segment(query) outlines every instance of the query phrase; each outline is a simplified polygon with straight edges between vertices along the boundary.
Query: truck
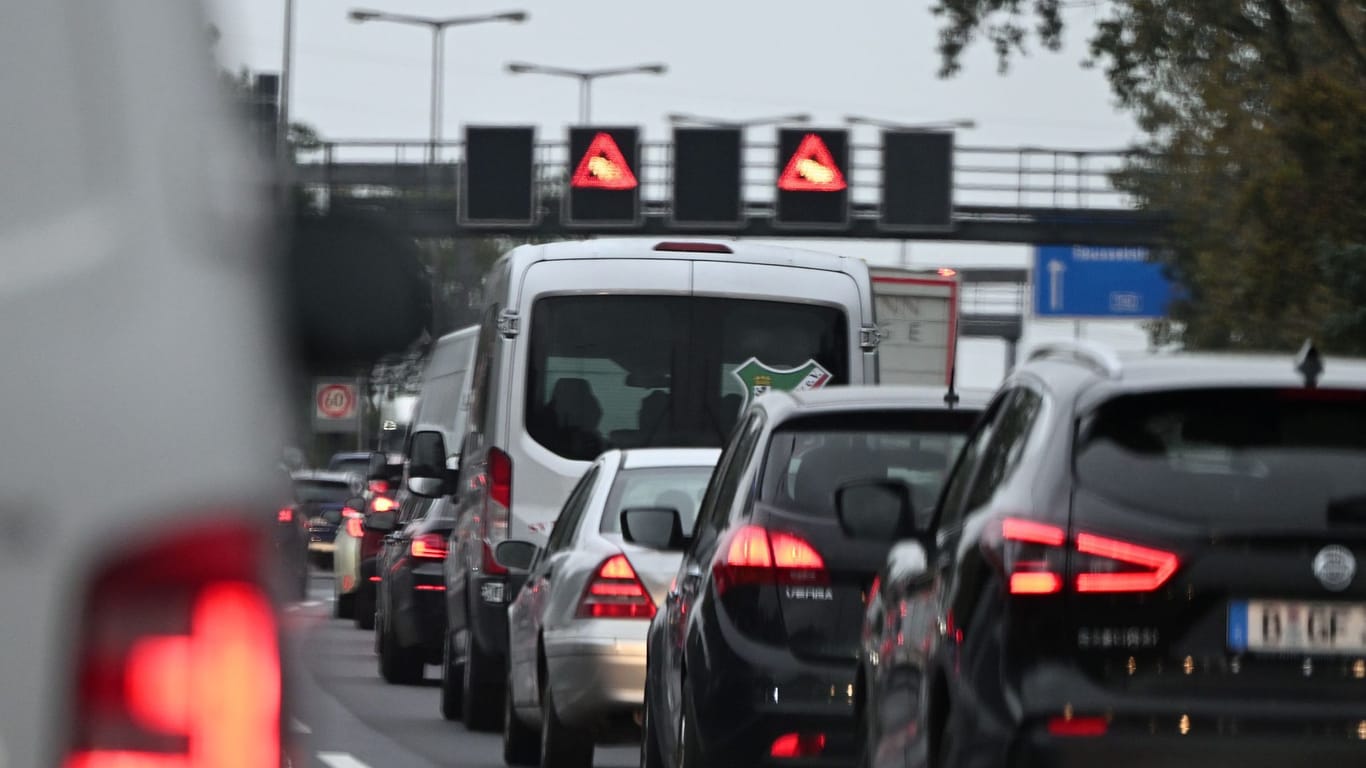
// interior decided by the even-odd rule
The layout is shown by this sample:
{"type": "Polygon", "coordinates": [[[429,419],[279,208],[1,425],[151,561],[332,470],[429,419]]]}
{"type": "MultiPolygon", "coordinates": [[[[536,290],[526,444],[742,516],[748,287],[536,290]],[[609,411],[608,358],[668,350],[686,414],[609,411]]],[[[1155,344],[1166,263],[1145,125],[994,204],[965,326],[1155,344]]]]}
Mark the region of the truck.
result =
{"type": "Polygon", "coordinates": [[[874,301],[875,321],[880,333],[878,348],[879,383],[887,385],[951,385],[957,345],[960,284],[955,271],[950,269],[927,270],[887,267],[870,268],[874,301]]]}

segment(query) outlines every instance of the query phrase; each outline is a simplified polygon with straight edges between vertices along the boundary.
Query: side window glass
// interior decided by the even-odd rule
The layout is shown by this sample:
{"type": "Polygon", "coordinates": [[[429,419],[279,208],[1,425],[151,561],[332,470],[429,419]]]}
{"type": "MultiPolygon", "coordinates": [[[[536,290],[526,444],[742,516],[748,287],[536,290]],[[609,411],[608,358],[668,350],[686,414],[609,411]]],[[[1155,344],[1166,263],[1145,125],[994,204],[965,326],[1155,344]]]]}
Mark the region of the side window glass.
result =
{"type": "Polygon", "coordinates": [[[491,386],[492,370],[495,347],[497,342],[497,320],[500,307],[496,304],[491,304],[487,309],[480,328],[474,366],[471,392],[469,398],[468,428],[486,434],[490,430],[493,411],[491,386]]]}
{"type": "Polygon", "coordinates": [[[723,526],[728,508],[718,503],[722,495],[722,489],[732,483],[731,479],[736,472],[743,470],[744,458],[742,454],[743,445],[752,425],[757,418],[757,413],[743,429],[737,429],[733,432],[729,443],[724,449],[699,508],[697,522],[695,526],[695,539],[699,546],[699,550],[708,546],[715,537],[715,533],[723,526]],[[716,522],[719,515],[721,522],[716,522]]]}
{"type": "Polygon", "coordinates": [[[759,438],[763,431],[763,417],[757,412],[750,416],[742,431],[733,459],[728,467],[726,476],[720,480],[717,496],[715,513],[710,520],[711,526],[717,531],[724,528],[732,510],[742,481],[751,463],[750,459],[753,455],[759,438]]]}
{"type": "Polygon", "coordinates": [[[939,518],[937,526],[938,530],[952,530],[961,523],[964,503],[967,497],[969,487],[999,421],[1001,413],[1007,405],[1012,393],[1000,397],[990,408],[963,449],[945,486],[939,505],[939,518]]]}
{"type": "Polygon", "coordinates": [[[966,508],[973,511],[988,503],[1018,464],[1031,429],[1042,406],[1042,398],[1031,389],[1021,388],[1002,411],[992,438],[981,460],[981,468],[973,481],[966,508]]]}
{"type": "Polygon", "coordinates": [[[553,528],[546,547],[546,554],[552,554],[566,547],[571,541],[592,492],[601,465],[594,464],[584,475],[571,493],[553,528]]]}

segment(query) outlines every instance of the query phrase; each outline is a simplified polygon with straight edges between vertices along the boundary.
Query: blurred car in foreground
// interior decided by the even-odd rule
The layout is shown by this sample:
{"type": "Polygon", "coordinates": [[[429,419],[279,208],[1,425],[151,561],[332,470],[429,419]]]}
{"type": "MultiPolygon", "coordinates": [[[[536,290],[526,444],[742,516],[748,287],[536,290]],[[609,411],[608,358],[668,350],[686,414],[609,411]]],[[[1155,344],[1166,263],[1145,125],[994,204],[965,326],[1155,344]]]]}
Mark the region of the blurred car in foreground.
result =
{"type": "Polygon", "coordinates": [[[446,629],[443,565],[448,549],[448,539],[454,525],[453,505],[449,499],[418,499],[405,510],[406,516],[395,521],[396,515],[372,516],[366,522],[367,526],[386,536],[378,557],[377,608],[374,626],[380,675],[387,682],[397,684],[416,684],[422,680],[425,665],[442,662],[446,629]]]}
{"type": "Polygon", "coordinates": [[[859,744],[852,698],[865,596],[895,539],[915,529],[916,518],[927,518],[953,460],[978,417],[987,398],[966,394],[951,408],[943,390],[888,387],[838,387],[815,392],[771,393],[756,399],[727,445],[703,500],[693,538],[674,587],[650,627],[641,763],[652,767],[677,754],[681,768],[760,765],[772,760],[799,760],[804,765],[849,765],[857,756],[859,744]]]}
{"type": "Polygon", "coordinates": [[[316,562],[330,564],[335,546],[335,539],[338,528],[342,526],[346,508],[358,513],[363,503],[360,499],[364,486],[361,478],[349,472],[338,472],[323,470],[304,470],[293,473],[295,496],[297,500],[298,509],[307,522],[309,535],[309,550],[316,562]]]}
{"type": "Polygon", "coordinates": [[[1320,360],[1311,351],[1297,367],[1291,356],[1172,355],[1124,360],[1088,345],[1060,344],[1043,347],[1008,380],[970,440],[949,482],[935,520],[893,550],[868,609],[861,693],[869,765],[885,766],[1072,765],[1256,766],[1365,764],[1366,584],[1355,565],[1366,553],[1366,361],[1320,360]]]}
{"type": "Polygon", "coordinates": [[[527,573],[525,584],[509,606],[509,668],[503,731],[505,761],[510,765],[539,765],[543,768],[591,768],[595,744],[638,739],[645,675],[645,640],[648,626],[678,569],[700,503],[720,451],[716,449],[637,449],[605,452],[590,467],[570,495],[544,548],[515,539],[500,544],[496,554],[508,570],[527,573]]]}

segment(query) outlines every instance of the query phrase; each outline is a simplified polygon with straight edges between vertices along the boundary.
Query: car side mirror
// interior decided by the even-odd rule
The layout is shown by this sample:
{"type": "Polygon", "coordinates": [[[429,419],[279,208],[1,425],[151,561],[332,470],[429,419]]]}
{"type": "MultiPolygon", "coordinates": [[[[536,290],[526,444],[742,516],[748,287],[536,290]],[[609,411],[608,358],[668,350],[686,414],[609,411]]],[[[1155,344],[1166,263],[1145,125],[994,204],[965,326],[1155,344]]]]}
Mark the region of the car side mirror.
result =
{"type": "Polygon", "coordinates": [[[621,531],[625,541],[658,550],[669,551],[684,551],[690,539],[683,533],[680,514],[677,509],[658,507],[647,508],[630,508],[622,511],[620,517],[621,531]]]}
{"type": "Polygon", "coordinates": [[[525,572],[529,570],[535,558],[539,548],[533,543],[519,540],[505,540],[497,545],[494,551],[494,558],[497,563],[509,571],[525,572]]]}
{"type": "Polygon", "coordinates": [[[362,529],[374,532],[392,532],[397,526],[397,515],[391,511],[389,512],[373,512],[362,517],[362,529]]]}
{"type": "Polygon", "coordinates": [[[421,430],[410,436],[408,448],[408,490],[416,495],[429,498],[438,498],[447,494],[449,474],[446,468],[446,451],[442,434],[435,430],[421,430]]]}
{"type": "Polygon", "coordinates": [[[914,511],[909,488],[903,483],[895,480],[859,480],[842,485],[836,492],[836,509],[840,524],[846,535],[854,539],[894,541],[908,538],[916,534],[914,511]]]}

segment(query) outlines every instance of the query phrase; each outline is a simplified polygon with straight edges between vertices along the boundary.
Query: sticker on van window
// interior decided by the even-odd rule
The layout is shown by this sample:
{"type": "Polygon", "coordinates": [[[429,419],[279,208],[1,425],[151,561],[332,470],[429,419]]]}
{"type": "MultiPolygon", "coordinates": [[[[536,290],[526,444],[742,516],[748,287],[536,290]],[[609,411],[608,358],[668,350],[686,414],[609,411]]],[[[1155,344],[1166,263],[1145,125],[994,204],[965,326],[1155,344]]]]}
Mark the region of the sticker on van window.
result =
{"type": "Polygon", "coordinates": [[[744,407],[748,406],[754,399],[772,390],[789,391],[804,391],[821,389],[832,380],[832,374],[812,359],[800,366],[794,368],[782,369],[769,366],[752,357],[732,370],[732,374],[739,380],[746,392],[744,407]]]}

